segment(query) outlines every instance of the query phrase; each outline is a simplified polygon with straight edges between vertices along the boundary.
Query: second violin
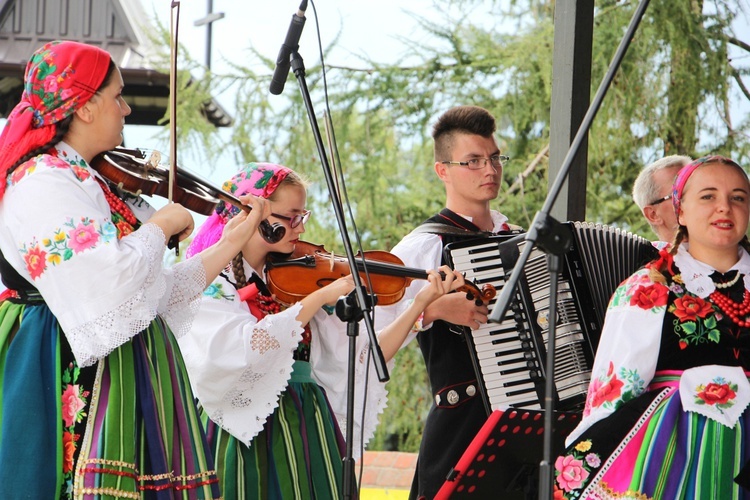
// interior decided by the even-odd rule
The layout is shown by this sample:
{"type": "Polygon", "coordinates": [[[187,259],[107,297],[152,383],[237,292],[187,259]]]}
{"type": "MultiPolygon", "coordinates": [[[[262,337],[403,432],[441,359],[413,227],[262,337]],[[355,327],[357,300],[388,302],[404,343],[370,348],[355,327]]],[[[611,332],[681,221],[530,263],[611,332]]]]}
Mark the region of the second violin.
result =
{"type": "MultiPolygon", "coordinates": [[[[316,290],[344,276],[351,274],[348,258],[330,253],[321,245],[300,241],[292,255],[285,259],[272,259],[267,262],[267,286],[280,302],[289,304],[300,300],[316,290]]],[[[415,279],[427,279],[428,273],[424,270],[405,267],[398,257],[388,252],[375,250],[364,252],[364,257],[359,253],[355,260],[364,284],[368,284],[364,270],[369,271],[371,288],[368,292],[377,296],[377,305],[389,305],[398,302],[404,295],[406,287],[415,279]]],[[[467,292],[467,298],[481,302],[487,302],[495,297],[496,291],[492,285],[485,285],[481,288],[468,280],[465,285],[457,290],[467,292]]]]}

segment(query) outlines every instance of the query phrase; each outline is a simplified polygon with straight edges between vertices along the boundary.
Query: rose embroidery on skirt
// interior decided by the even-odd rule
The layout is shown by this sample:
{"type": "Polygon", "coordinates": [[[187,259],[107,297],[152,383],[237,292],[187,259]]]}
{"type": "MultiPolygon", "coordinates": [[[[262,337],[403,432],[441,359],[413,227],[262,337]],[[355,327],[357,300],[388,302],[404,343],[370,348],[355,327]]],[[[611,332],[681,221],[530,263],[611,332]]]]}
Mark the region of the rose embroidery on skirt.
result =
{"type": "Polygon", "coordinates": [[[724,409],[730,408],[735,404],[736,392],[738,388],[737,384],[731,382],[727,382],[724,378],[718,377],[711,382],[705,385],[701,384],[695,389],[695,403],[699,405],[704,405],[715,406],[722,414],[724,409]]]}

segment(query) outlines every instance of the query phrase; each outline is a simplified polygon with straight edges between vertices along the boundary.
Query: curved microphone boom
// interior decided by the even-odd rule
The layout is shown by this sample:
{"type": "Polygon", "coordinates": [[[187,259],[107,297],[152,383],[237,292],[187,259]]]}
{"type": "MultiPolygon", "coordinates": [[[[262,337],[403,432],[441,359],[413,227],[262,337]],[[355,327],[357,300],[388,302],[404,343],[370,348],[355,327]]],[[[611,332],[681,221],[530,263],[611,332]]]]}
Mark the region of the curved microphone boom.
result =
{"type": "Polygon", "coordinates": [[[293,16],[285,39],[280,49],[276,62],[276,66],[269,89],[272,94],[277,95],[281,94],[284,88],[290,68],[290,57],[292,53],[297,51],[301,34],[306,20],[304,16],[307,5],[307,0],[302,0],[298,10],[293,16]]]}

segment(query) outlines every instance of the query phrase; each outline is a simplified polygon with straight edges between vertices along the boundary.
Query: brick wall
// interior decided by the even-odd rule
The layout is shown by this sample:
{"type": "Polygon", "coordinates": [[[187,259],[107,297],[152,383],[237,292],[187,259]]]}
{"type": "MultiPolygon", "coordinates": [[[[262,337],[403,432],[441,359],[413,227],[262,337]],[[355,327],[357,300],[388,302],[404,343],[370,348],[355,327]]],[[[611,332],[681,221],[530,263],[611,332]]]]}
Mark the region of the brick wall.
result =
{"type": "Polygon", "coordinates": [[[410,489],[417,458],[417,453],[366,451],[363,458],[363,472],[361,482],[361,488],[388,489],[401,489],[406,490],[410,489]]]}

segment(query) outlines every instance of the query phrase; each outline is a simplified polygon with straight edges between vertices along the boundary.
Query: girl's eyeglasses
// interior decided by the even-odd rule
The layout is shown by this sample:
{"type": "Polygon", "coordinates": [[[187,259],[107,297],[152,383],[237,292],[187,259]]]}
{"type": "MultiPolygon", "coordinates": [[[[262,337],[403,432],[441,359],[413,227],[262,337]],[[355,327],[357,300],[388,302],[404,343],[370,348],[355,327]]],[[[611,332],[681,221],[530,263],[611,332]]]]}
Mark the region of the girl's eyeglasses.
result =
{"type": "Polygon", "coordinates": [[[295,228],[301,224],[303,224],[308,221],[311,214],[311,210],[306,210],[303,212],[290,217],[272,213],[270,215],[280,219],[288,221],[291,228],[295,228]]]}

